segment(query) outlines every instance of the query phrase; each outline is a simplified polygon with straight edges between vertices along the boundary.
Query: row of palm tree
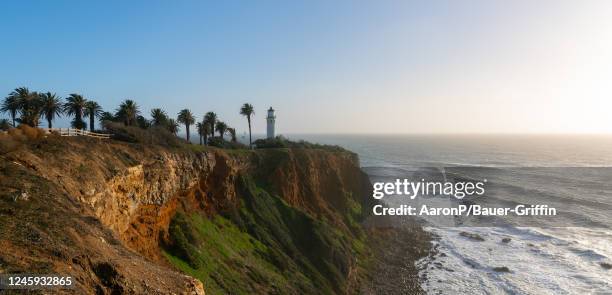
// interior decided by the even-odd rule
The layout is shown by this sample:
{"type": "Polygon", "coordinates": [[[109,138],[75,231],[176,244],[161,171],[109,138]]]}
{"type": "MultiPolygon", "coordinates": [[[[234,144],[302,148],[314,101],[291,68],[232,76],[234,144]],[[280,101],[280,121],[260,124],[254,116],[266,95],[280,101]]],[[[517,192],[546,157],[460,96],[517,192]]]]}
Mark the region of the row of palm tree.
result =
{"type": "Polygon", "coordinates": [[[0,106],[0,111],[8,113],[12,121],[12,126],[16,126],[16,123],[25,124],[36,127],[40,124],[40,118],[46,119],[49,128],[52,128],[52,121],[64,114],[75,117],[71,123],[72,127],[82,129],[87,126],[82,117],[89,117],[90,121],[90,129],[94,130],[94,119],[100,115],[102,110],[97,102],[85,99],[81,94],[71,94],[66,98],[66,102],[62,104],[62,99],[54,93],[49,92],[39,93],[35,91],[31,91],[25,87],[18,87],[5,98],[0,106]]]}
{"type": "MultiPolygon", "coordinates": [[[[217,114],[213,112],[207,112],[203,117],[202,121],[198,122],[190,109],[184,109],[179,112],[176,120],[170,118],[165,111],[159,108],[152,109],[150,114],[151,119],[147,120],[139,116],[140,112],[137,105],[129,100],[121,104],[117,114],[126,113],[130,113],[132,119],[129,119],[124,122],[127,125],[131,125],[131,121],[137,121],[139,127],[146,128],[150,126],[159,127],[165,127],[173,134],[177,134],[179,124],[184,125],[187,141],[191,140],[191,126],[195,124],[197,133],[199,136],[200,144],[208,144],[208,139],[215,137],[215,130],[218,134],[218,138],[224,139],[225,134],[230,134],[230,141],[237,142],[236,129],[228,126],[225,122],[219,120],[217,114]],[[129,111],[122,111],[125,109],[129,111]]],[[[246,116],[249,127],[250,143],[251,141],[251,116],[255,113],[252,105],[245,103],[241,109],[241,114],[246,116]]],[[[109,121],[117,121],[112,116],[105,120],[109,121]]],[[[102,117],[108,117],[103,115],[102,117]]]]}
{"type": "MultiPolygon", "coordinates": [[[[226,134],[230,134],[231,141],[236,141],[236,129],[229,126],[218,118],[217,114],[213,112],[208,112],[203,116],[202,121],[196,123],[196,119],[189,109],[184,109],[179,112],[176,120],[169,117],[165,111],[159,108],[152,109],[150,114],[151,120],[146,119],[142,116],[138,105],[134,100],[127,99],[122,102],[114,113],[103,111],[102,107],[95,101],[87,99],[81,95],[74,93],[65,98],[66,102],[62,103],[62,98],[51,92],[42,93],[32,92],[27,87],[20,87],[11,92],[3,101],[0,107],[1,112],[8,113],[12,120],[12,126],[16,126],[16,123],[25,124],[35,127],[39,126],[41,117],[46,119],[48,127],[52,129],[52,122],[63,115],[72,116],[71,127],[79,129],[85,129],[87,125],[83,118],[89,118],[89,128],[92,132],[95,128],[95,118],[99,119],[103,126],[105,122],[122,122],[127,126],[137,126],[143,128],[147,128],[151,126],[165,128],[176,136],[180,124],[185,126],[187,140],[190,141],[190,127],[195,124],[197,132],[200,138],[200,144],[208,144],[208,137],[213,138],[216,130],[222,140],[226,134]]],[[[251,118],[255,113],[252,104],[246,103],[240,107],[240,114],[247,118],[249,133],[249,145],[252,145],[251,124],[251,118]]],[[[1,125],[9,125],[8,121],[4,120],[1,125]]]]}

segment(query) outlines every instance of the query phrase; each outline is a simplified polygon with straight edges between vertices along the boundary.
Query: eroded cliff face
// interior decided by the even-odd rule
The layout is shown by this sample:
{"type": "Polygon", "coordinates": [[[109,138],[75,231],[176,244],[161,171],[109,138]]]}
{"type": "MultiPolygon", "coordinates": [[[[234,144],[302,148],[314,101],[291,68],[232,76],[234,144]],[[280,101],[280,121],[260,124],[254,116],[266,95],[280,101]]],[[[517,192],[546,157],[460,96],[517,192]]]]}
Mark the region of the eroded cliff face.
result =
{"type": "MultiPolygon", "coordinates": [[[[51,137],[29,143],[12,152],[4,153],[0,161],[0,246],[0,273],[13,273],[63,274],[72,276],[76,284],[75,290],[54,290],[58,293],[105,294],[133,293],[138,294],[205,294],[202,283],[163,264],[154,261],[132,249],[120,230],[127,231],[131,222],[139,218],[136,213],[141,204],[163,203],[163,195],[135,195],[128,182],[138,183],[139,165],[146,166],[147,160],[154,158],[156,152],[136,146],[113,142],[106,143],[82,138],[68,139],[51,137]],[[113,196],[113,184],[123,177],[125,186],[117,185],[116,190],[124,192],[113,196]]],[[[189,186],[189,177],[170,186],[189,186]]],[[[148,185],[141,183],[137,189],[141,190],[148,185]]]]}
{"type": "Polygon", "coordinates": [[[66,272],[76,275],[79,289],[87,293],[109,293],[113,291],[203,294],[202,286],[198,281],[179,273],[177,269],[196,277],[213,293],[231,290],[260,293],[286,293],[305,292],[348,293],[355,281],[356,253],[362,250],[359,219],[363,217],[362,207],[368,203],[369,180],[359,169],[356,156],[351,153],[301,149],[288,149],[228,152],[215,149],[198,151],[152,147],[83,138],[66,139],[49,137],[3,156],[0,182],[2,186],[0,220],[3,224],[1,245],[29,258],[19,262],[2,253],[0,271],[32,271],[42,262],[50,272],[66,272]],[[19,248],[33,243],[17,234],[24,223],[43,238],[28,254],[19,248]]]}

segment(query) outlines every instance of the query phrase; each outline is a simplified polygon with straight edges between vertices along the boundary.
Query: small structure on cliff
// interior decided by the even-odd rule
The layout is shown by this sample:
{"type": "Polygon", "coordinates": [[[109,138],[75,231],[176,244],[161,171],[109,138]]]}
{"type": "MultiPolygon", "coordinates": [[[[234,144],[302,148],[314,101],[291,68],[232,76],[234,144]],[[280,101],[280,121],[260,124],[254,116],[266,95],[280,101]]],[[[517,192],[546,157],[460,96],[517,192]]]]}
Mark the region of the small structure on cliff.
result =
{"type": "Polygon", "coordinates": [[[269,139],[273,139],[275,136],[275,119],[274,110],[271,106],[268,111],[268,114],[266,119],[267,121],[267,138],[269,139]]]}

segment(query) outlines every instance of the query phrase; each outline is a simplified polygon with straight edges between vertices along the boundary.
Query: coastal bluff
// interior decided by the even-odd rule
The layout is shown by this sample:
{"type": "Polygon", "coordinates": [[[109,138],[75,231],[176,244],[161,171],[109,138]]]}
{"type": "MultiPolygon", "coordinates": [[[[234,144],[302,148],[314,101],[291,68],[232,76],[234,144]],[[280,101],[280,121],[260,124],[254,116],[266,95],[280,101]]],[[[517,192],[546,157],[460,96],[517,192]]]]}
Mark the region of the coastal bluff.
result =
{"type": "Polygon", "coordinates": [[[250,150],[231,150],[190,146],[171,147],[78,137],[68,139],[50,135],[44,138],[30,141],[10,151],[4,151],[0,160],[0,256],[0,273],[51,273],[74,276],[78,293],[89,294],[299,294],[337,294],[356,293],[366,276],[365,272],[370,256],[365,229],[361,225],[372,205],[370,179],[360,170],[357,155],[348,151],[290,148],[250,150]]]}

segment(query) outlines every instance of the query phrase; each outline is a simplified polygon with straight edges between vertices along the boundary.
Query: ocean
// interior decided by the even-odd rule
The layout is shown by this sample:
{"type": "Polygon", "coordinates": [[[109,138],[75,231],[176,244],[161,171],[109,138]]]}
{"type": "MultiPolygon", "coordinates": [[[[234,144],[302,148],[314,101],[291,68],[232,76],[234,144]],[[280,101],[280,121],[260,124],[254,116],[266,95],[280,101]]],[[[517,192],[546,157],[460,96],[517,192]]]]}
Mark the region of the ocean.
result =
{"type": "MultiPolygon", "coordinates": [[[[289,135],[289,139],[302,139],[314,142],[339,145],[357,153],[360,157],[362,169],[369,174],[372,181],[391,181],[396,178],[427,177],[450,179],[478,179],[487,178],[490,183],[487,195],[479,198],[456,200],[438,197],[422,198],[415,200],[418,204],[445,206],[466,202],[496,206],[522,204],[549,204],[559,209],[557,217],[518,217],[512,218],[490,217],[467,220],[455,218],[421,218],[426,230],[437,236],[433,242],[437,255],[419,261],[421,285],[428,294],[612,294],[612,262],[612,136],[544,135],[289,135]],[[476,235],[482,239],[471,239],[464,234],[476,235]],[[508,271],[499,271],[503,266],[508,271]]],[[[389,205],[412,204],[397,196],[382,199],[389,205]]]]}

